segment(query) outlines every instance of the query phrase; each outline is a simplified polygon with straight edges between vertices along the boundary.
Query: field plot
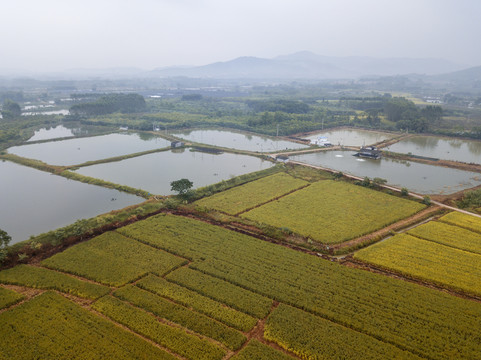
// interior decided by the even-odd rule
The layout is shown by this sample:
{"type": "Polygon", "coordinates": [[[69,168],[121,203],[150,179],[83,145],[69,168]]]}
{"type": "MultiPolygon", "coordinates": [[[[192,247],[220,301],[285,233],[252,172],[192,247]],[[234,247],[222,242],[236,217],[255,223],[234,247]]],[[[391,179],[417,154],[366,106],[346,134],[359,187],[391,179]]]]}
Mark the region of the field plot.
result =
{"type": "Polygon", "coordinates": [[[246,218],[277,227],[286,227],[295,232],[319,242],[328,244],[339,243],[370,233],[422,210],[425,206],[418,203],[347,183],[327,180],[315,183],[306,188],[295,192],[275,201],[271,202],[242,214],[246,218]]]}
{"type": "MultiPolygon", "coordinates": [[[[204,273],[224,280],[239,287],[331,320],[339,324],[429,359],[481,359],[481,304],[452,296],[448,294],[414,284],[347,267],[195,220],[168,215],[158,215],[118,230],[165,250],[174,252],[194,261],[190,266],[204,273]]],[[[225,294],[219,288],[212,290],[218,299],[225,294]]],[[[170,273],[167,277],[170,281],[185,268],[170,273]]],[[[183,276],[188,280],[191,276],[183,276]]]]}
{"type": "Polygon", "coordinates": [[[356,359],[360,360],[367,359],[422,359],[417,356],[406,351],[401,350],[394,346],[383,342],[366,335],[339,325],[327,320],[292,307],[280,304],[268,318],[265,327],[265,338],[278,344],[283,348],[292,352],[304,359],[356,359]]]}
{"type": "Polygon", "coordinates": [[[8,289],[1,287],[0,288],[0,309],[2,309],[12,305],[20,301],[24,298],[24,296],[8,289]]]}
{"type": "Polygon", "coordinates": [[[144,340],[85,310],[61,296],[51,292],[47,292],[6,312],[0,314],[0,358],[9,360],[26,359],[146,359],[175,360],[175,357],[163,351],[144,340]]]}
{"type": "Polygon", "coordinates": [[[481,233],[481,218],[465,214],[455,211],[447,214],[440,218],[439,221],[465,228],[474,232],[481,233]]]}
{"type": "Polygon", "coordinates": [[[111,296],[107,296],[98,300],[94,305],[95,309],[112,319],[124,325],[137,333],[142,335],[180,355],[192,360],[219,360],[225,355],[225,351],[207,340],[188,333],[183,329],[167,325],[158,321],[155,316],[121,301],[111,296]]]}
{"type": "Polygon", "coordinates": [[[481,295],[481,255],[471,253],[414,237],[406,234],[399,234],[391,238],[361,250],[355,254],[355,258],[370,263],[422,279],[474,294],[481,295]]]}
{"type": "Polygon", "coordinates": [[[302,187],[307,185],[308,182],[293,177],[285,173],[278,173],[228,190],[200,200],[196,202],[197,205],[222,211],[229,214],[234,215],[247,210],[302,187]]]}
{"type": "Polygon", "coordinates": [[[213,339],[219,341],[232,350],[238,350],[246,340],[246,337],[241,333],[202,314],[192,311],[184,306],[173,303],[154,294],[131,285],[129,285],[114,291],[115,296],[136,306],[152,313],[160,317],[180,325],[197,333],[213,339]]]}
{"type": "Polygon", "coordinates": [[[150,275],[137,282],[137,286],[161,296],[193,309],[208,316],[236,329],[246,332],[251,330],[255,325],[257,320],[253,317],[224,305],[223,303],[213,300],[194,291],[170,282],[162,278],[152,275],[150,275]]]}
{"type": "Polygon", "coordinates": [[[121,286],[142,276],[149,272],[160,275],[186,262],[185,260],[143,244],[114,232],[107,232],[93,239],[70,248],[47,259],[41,263],[50,268],[78,275],[110,286],[121,286]]]}
{"type": "Polygon", "coordinates": [[[49,289],[71,294],[77,296],[92,299],[96,299],[109,293],[110,289],[108,287],[83,281],[68,275],[48,269],[25,265],[18,265],[18,266],[0,272],[0,283],[11,284],[35,288],[42,289],[49,289]]]}
{"type": "Polygon", "coordinates": [[[241,288],[223,280],[186,268],[182,268],[170,273],[167,277],[169,280],[205,295],[232,307],[238,310],[256,317],[261,318],[266,317],[272,304],[272,300],[265,297],[241,288]]]}
{"type": "Polygon", "coordinates": [[[293,360],[294,358],[288,355],[274,349],[256,340],[252,340],[237,354],[230,359],[235,360],[289,360],[293,360]]]}
{"type": "Polygon", "coordinates": [[[437,221],[432,221],[416,227],[408,231],[408,234],[427,240],[452,247],[481,255],[481,234],[460,227],[437,221]]]}

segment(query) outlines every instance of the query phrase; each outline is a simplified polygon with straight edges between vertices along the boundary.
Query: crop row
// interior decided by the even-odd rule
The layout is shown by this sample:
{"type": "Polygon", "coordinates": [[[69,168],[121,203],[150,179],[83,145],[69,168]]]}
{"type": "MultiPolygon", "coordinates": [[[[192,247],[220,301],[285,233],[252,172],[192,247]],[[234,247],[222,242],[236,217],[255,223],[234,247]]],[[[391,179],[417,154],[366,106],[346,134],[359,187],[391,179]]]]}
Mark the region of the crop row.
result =
{"type": "Polygon", "coordinates": [[[102,313],[113,320],[122,324],[137,333],[150,339],[160,345],[171,350],[175,353],[192,360],[212,360],[221,359],[225,355],[225,351],[208,341],[191,334],[180,328],[173,327],[158,321],[155,316],[111,296],[105,296],[93,304],[94,309],[102,313]]]}
{"type": "Polygon", "coordinates": [[[477,233],[458,226],[451,225],[447,223],[436,221],[431,221],[427,223],[416,227],[408,231],[408,234],[427,240],[452,247],[481,255],[481,234],[477,233]]]}
{"type": "Polygon", "coordinates": [[[153,275],[149,275],[137,282],[137,286],[161,296],[193,309],[236,329],[246,332],[251,330],[255,325],[257,321],[255,318],[227,306],[221,303],[211,299],[196,292],[168,281],[162,278],[153,275]]]}
{"type": "Polygon", "coordinates": [[[113,295],[136,306],[146,310],[160,317],[180,325],[197,333],[221,342],[227,347],[232,350],[238,350],[246,340],[246,337],[241,333],[204,315],[191,310],[181,305],[176,304],[147,291],[131,285],[128,285],[115,291],[113,295]]]}
{"type": "Polygon", "coordinates": [[[361,250],[355,254],[355,258],[367,262],[421,279],[430,281],[469,293],[481,295],[481,255],[472,253],[442,245],[405,234],[399,234],[384,241],[361,250]]]}
{"type": "Polygon", "coordinates": [[[272,300],[258,294],[248,291],[223,280],[216,278],[188,268],[181,268],[167,275],[168,280],[192,290],[196,291],[203,295],[232,307],[240,311],[258,318],[264,318],[269,312],[272,304],[272,300]]]}
{"type": "Polygon", "coordinates": [[[210,197],[202,199],[196,202],[197,205],[222,211],[229,214],[234,215],[283,195],[289,192],[297,189],[308,184],[306,181],[295,178],[285,173],[278,173],[225,191],[214,195],[210,197]]]}
{"type": "Polygon", "coordinates": [[[104,319],[94,315],[61,296],[52,292],[47,292],[10,310],[0,314],[0,358],[12,360],[21,359],[143,359],[175,360],[175,357],[104,319]]]}
{"type": "Polygon", "coordinates": [[[180,258],[125,237],[115,232],[107,232],[93,239],[70,248],[43,261],[43,265],[50,268],[74,274],[111,286],[121,286],[150,272],[161,275],[180,265],[185,264],[186,260],[180,258]]]}
{"type": "MultiPolygon", "coordinates": [[[[477,329],[481,328],[481,304],[459,298],[431,289],[379,275],[347,267],[192,219],[166,215],[153,217],[120,229],[125,233],[157,247],[193,260],[191,266],[205,273],[265,296],[310,312],[420,355],[433,359],[481,359],[481,335],[477,329]]],[[[224,303],[222,290],[213,288],[213,294],[204,294],[224,303]]],[[[168,275],[169,279],[186,270],[180,269],[168,275]]],[[[199,287],[199,293],[205,291],[199,287]]]]}
{"type": "Polygon", "coordinates": [[[240,352],[231,358],[231,360],[253,360],[251,359],[260,360],[292,360],[292,357],[277,350],[254,339],[249,342],[240,352]]]}
{"type": "Polygon", "coordinates": [[[455,211],[447,214],[440,218],[439,221],[465,228],[467,229],[481,234],[481,218],[471,215],[465,214],[455,211]]]}
{"type": "Polygon", "coordinates": [[[15,304],[20,301],[24,298],[24,296],[18,293],[2,287],[0,287],[0,309],[2,309],[10,306],[15,304]]]}
{"type": "Polygon", "coordinates": [[[268,203],[242,214],[242,217],[277,227],[286,227],[295,232],[319,242],[328,244],[341,242],[370,233],[411,215],[423,209],[424,205],[415,202],[344,182],[327,180],[314,183],[305,188],[290,194],[276,201],[268,203]]]}
{"type": "Polygon", "coordinates": [[[269,316],[266,322],[264,336],[268,340],[274,343],[304,359],[330,359],[334,360],[349,359],[420,359],[419,357],[409,352],[401,350],[394,346],[383,342],[366,335],[290,306],[281,304],[269,316]]]}
{"type": "Polygon", "coordinates": [[[18,265],[18,266],[0,272],[0,283],[12,284],[17,285],[41,289],[48,289],[55,290],[81,297],[92,299],[96,299],[109,293],[111,288],[101,285],[87,282],[62,273],[44,268],[37,267],[26,265],[18,265]]]}

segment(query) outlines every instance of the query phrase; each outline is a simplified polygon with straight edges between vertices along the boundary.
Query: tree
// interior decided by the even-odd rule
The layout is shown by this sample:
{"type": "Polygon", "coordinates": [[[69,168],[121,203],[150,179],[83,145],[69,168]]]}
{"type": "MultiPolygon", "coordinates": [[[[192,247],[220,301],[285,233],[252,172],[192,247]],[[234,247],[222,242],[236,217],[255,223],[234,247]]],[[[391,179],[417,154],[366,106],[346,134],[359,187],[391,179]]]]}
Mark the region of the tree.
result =
{"type": "Polygon", "coordinates": [[[193,185],[193,182],[185,178],[182,178],[182,179],[170,182],[171,187],[171,191],[175,191],[178,192],[178,196],[186,200],[192,195],[191,189],[193,185]]]}
{"type": "Polygon", "coordinates": [[[5,99],[3,105],[2,111],[1,111],[3,119],[12,119],[20,117],[21,113],[21,109],[19,104],[9,99],[5,99]]]}
{"type": "Polygon", "coordinates": [[[6,257],[7,253],[6,248],[11,240],[11,236],[8,235],[4,230],[0,229],[0,264],[6,257]]]}

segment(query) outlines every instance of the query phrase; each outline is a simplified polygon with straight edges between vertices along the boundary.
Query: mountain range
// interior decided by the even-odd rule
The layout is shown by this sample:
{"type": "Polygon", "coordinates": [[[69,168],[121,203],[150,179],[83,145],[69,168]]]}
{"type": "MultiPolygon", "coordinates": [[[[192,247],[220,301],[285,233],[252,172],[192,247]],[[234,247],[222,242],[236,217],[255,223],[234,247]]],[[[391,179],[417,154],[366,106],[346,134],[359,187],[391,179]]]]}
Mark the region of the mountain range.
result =
{"type": "Polygon", "coordinates": [[[367,76],[388,76],[412,74],[431,75],[447,73],[462,70],[465,66],[441,59],[429,58],[414,59],[410,58],[385,58],[363,57],[333,57],[317,55],[311,52],[304,51],[288,55],[280,56],[270,59],[254,57],[241,57],[225,62],[218,62],[202,66],[188,67],[176,67],[155,69],[149,73],[154,76],[168,77],[179,76],[205,78],[232,79],[352,79],[367,76]]]}

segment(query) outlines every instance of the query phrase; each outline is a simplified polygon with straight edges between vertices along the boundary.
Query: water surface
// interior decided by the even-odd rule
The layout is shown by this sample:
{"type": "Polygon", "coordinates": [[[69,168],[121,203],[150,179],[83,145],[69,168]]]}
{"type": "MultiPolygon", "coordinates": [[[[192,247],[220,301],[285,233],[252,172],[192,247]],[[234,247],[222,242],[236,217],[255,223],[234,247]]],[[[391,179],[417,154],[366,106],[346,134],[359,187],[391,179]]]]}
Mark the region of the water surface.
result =
{"type": "Polygon", "coordinates": [[[472,163],[481,164],[481,141],[462,139],[454,139],[431,136],[420,136],[416,135],[403,140],[390,146],[385,148],[384,150],[407,154],[410,153],[416,155],[441,159],[472,163]]]}
{"type": "Polygon", "coordinates": [[[290,149],[298,149],[307,148],[308,146],[294,142],[256,135],[250,135],[224,130],[195,130],[191,131],[175,132],[172,135],[189,141],[240,150],[244,150],[260,152],[272,152],[290,149]]]}
{"type": "Polygon", "coordinates": [[[48,164],[55,165],[73,165],[95,160],[130,154],[170,146],[170,142],[162,138],[148,134],[142,133],[116,133],[112,134],[85,138],[72,139],[42,143],[18,146],[9,148],[8,152],[24,157],[40,160],[48,164]]]}
{"type": "Polygon", "coordinates": [[[79,219],[88,218],[117,209],[142,202],[143,198],[106,188],[78,182],[6,161],[0,161],[0,228],[7,232],[12,238],[11,244],[27,239],[32,235],[37,235],[72,223],[79,219]]]}
{"type": "Polygon", "coordinates": [[[65,137],[69,137],[74,136],[74,134],[72,130],[67,128],[62,125],[55,126],[57,127],[44,128],[37,130],[34,134],[28,141],[33,141],[46,140],[65,137]]]}
{"type": "Polygon", "coordinates": [[[81,174],[145,190],[153,194],[164,195],[174,194],[170,189],[170,182],[183,178],[187,178],[194,183],[194,188],[198,188],[225,180],[247,173],[269,168],[274,164],[256,157],[244,155],[225,153],[219,155],[183,150],[165,151],[128,159],[122,161],[95,165],[81,168],[76,171],[81,174]]]}
{"type": "Polygon", "coordinates": [[[355,146],[366,146],[374,144],[384,140],[390,139],[396,135],[387,133],[381,132],[370,131],[361,129],[336,129],[334,130],[328,130],[313,134],[306,137],[306,138],[311,140],[315,140],[319,137],[326,137],[332,145],[355,146]]]}
{"type": "Polygon", "coordinates": [[[329,168],[361,177],[368,177],[372,179],[376,177],[382,178],[387,180],[388,184],[400,187],[405,187],[414,192],[424,194],[449,194],[476,186],[481,185],[481,174],[478,173],[449,168],[406,161],[398,161],[386,158],[378,160],[360,158],[353,156],[354,152],[346,151],[326,151],[322,152],[295,156],[290,156],[290,159],[310,164],[329,168]]]}

